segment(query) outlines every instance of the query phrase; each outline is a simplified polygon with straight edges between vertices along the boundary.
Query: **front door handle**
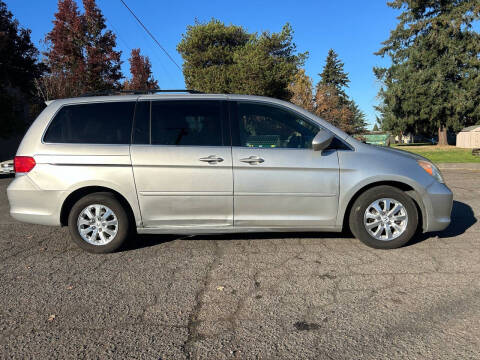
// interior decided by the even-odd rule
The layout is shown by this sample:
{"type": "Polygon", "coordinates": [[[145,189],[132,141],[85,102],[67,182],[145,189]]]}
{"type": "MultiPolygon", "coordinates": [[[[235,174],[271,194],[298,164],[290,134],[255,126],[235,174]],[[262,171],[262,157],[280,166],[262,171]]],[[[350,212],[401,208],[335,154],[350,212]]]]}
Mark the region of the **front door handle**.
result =
{"type": "Polygon", "coordinates": [[[224,161],[224,159],[216,155],[209,155],[211,156],[200,158],[199,160],[204,162],[208,162],[210,164],[216,164],[224,161]]]}
{"type": "Polygon", "coordinates": [[[257,156],[251,156],[247,158],[240,159],[241,162],[249,163],[251,165],[256,165],[264,162],[264,159],[261,158],[257,156]]]}

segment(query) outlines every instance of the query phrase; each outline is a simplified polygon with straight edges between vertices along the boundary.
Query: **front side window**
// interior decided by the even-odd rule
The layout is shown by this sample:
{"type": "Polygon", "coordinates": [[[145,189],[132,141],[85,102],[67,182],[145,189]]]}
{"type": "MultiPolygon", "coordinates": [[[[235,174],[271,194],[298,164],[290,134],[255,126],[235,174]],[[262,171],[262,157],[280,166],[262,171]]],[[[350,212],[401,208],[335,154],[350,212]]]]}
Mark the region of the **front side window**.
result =
{"type": "Polygon", "coordinates": [[[267,104],[238,102],[236,112],[236,120],[233,125],[238,130],[237,141],[239,146],[248,147],[271,148],[301,148],[299,149],[311,148],[313,139],[320,129],[317,126],[305,120],[301,115],[289,110],[267,104]]]}
{"type": "Polygon", "coordinates": [[[92,144],[130,144],[133,115],[135,104],[134,102],[108,102],[104,103],[94,103],[63,106],[52,121],[45,134],[44,141],[48,143],[69,143],[92,144]]]}
{"type": "Polygon", "coordinates": [[[206,146],[223,146],[222,133],[222,105],[220,101],[203,100],[205,101],[153,101],[151,107],[151,145],[183,145],[206,146]]]}

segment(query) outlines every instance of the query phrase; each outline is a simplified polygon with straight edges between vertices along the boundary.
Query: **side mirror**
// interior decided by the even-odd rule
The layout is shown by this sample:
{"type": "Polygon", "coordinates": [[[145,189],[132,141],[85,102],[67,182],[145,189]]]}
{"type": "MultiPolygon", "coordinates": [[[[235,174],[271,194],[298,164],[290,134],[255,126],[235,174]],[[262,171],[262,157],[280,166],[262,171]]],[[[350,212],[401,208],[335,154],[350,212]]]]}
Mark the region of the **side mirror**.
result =
{"type": "Polygon", "coordinates": [[[329,146],[332,141],[334,137],[334,135],[328,131],[321,129],[317,134],[312,141],[312,149],[315,151],[321,151],[325,149],[329,146]]]}

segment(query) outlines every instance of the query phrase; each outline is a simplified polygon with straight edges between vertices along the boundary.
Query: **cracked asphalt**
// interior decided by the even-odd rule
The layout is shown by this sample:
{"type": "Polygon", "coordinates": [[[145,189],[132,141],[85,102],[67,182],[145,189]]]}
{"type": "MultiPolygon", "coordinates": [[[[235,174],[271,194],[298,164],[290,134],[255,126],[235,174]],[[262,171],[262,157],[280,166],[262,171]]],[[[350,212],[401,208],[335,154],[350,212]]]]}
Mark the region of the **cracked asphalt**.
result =
{"type": "Polygon", "coordinates": [[[443,232],[423,235],[404,248],[386,251],[370,249],[348,235],[328,234],[264,234],[184,237],[166,236],[138,236],[125,251],[107,255],[92,255],[80,250],[70,241],[67,229],[23,224],[9,217],[5,189],[11,179],[0,178],[0,356],[5,359],[26,358],[46,359],[50,358],[223,359],[381,359],[388,358],[417,359],[479,359],[480,353],[480,171],[449,170],[444,172],[448,184],[454,193],[453,224],[443,232]]]}

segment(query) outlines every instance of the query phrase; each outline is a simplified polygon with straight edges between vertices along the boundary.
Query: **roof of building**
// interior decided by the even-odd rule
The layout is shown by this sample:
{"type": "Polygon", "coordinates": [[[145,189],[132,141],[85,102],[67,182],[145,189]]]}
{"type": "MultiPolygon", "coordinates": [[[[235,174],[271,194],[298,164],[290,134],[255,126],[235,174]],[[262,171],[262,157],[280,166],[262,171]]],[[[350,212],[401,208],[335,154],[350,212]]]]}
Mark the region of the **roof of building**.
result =
{"type": "Polygon", "coordinates": [[[474,126],[470,126],[465,128],[460,131],[462,132],[480,132],[480,125],[472,125],[474,126]]]}

